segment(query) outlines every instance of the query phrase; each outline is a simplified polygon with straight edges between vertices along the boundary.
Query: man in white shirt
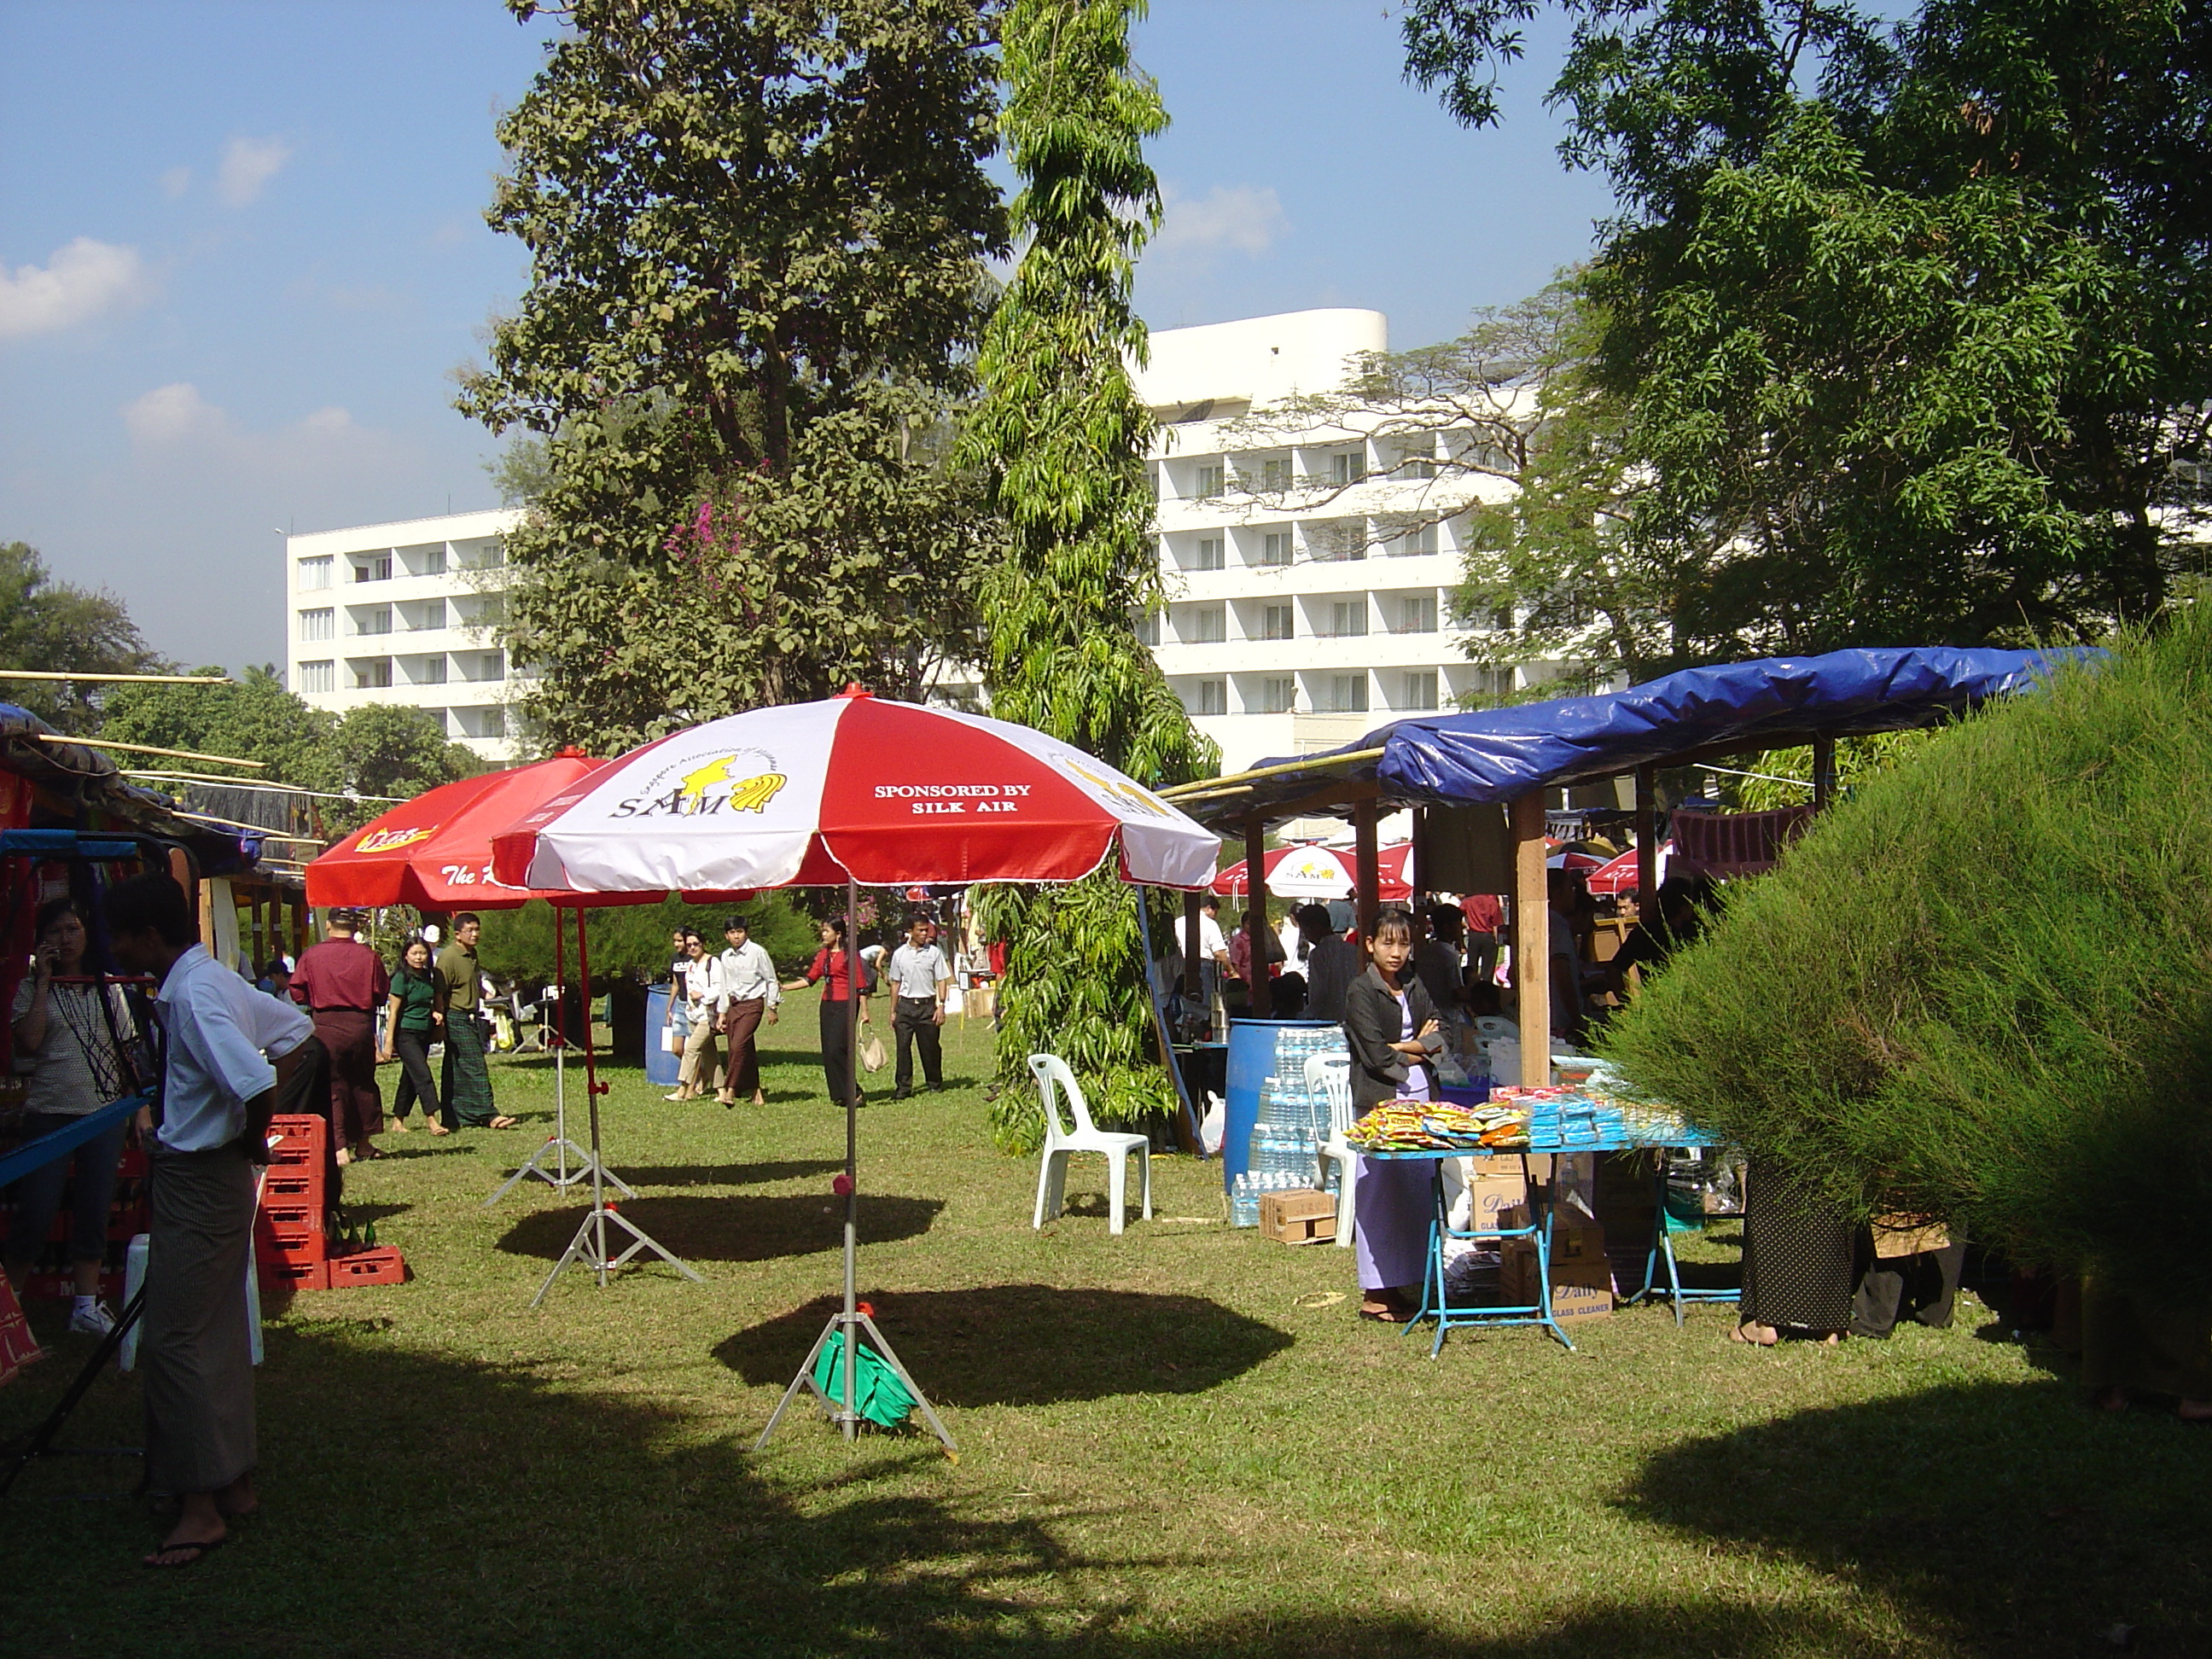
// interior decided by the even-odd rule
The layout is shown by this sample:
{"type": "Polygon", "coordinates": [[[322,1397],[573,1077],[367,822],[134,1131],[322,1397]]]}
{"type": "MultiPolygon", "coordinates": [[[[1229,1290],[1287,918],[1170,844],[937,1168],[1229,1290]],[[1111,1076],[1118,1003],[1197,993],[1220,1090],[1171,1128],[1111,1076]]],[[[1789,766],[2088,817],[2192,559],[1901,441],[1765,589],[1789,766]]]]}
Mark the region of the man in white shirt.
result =
{"type": "Polygon", "coordinates": [[[746,1092],[755,1106],[764,1105],[755,1036],[761,1023],[777,1023],[781,991],[775,965],[765,948],[750,940],[749,923],[742,915],[726,917],[723,932],[727,945],[720,957],[721,1024],[727,1048],[723,1085],[718,1097],[726,1107],[734,1107],[739,1091],[746,1092]]]}
{"type": "Polygon", "coordinates": [[[151,1220],[140,1358],[147,1425],[146,1475],[151,1488],[179,1497],[179,1515],[148,1566],[188,1567],[226,1540],[228,1522],[258,1507],[251,1480],[258,1452],[246,1288],[257,1198],[254,1164],[266,1160],[264,1135],[280,1085],[301,1057],[313,1026],[304,1012],[267,997],[212,959],[197,940],[195,915],[180,886],[158,872],[132,878],[110,890],[104,904],[115,958],[126,971],[154,975],[164,1062],[157,1119],[148,1126],[151,1220]],[[283,1045],[283,1059],[272,1066],[266,1050],[283,1045]]]}
{"type": "Polygon", "coordinates": [[[945,991],[951,982],[951,971],[945,952],[933,940],[933,924],[918,916],[909,922],[907,941],[892,952],[887,969],[894,997],[894,1030],[897,1046],[893,1100],[906,1098],[912,1093],[913,1049],[919,1045],[928,1088],[934,1092],[944,1088],[940,1035],[945,991]]]}
{"type": "MultiPolygon", "coordinates": [[[[1218,1032],[1226,1025],[1221,998],[1221,981],[1232,972],[1227,941],[1218,921],[1221,901],[1218,896],[1208,892],[1201,897],[1195,953],[1200,965],[1200,994],[1203,1006],[1208,1010],[1213,1027],[1218,1032]]],[[[1188,915],[1178,921],[1176,928],[1187,961],[1194,950],[1188,915]]]]}

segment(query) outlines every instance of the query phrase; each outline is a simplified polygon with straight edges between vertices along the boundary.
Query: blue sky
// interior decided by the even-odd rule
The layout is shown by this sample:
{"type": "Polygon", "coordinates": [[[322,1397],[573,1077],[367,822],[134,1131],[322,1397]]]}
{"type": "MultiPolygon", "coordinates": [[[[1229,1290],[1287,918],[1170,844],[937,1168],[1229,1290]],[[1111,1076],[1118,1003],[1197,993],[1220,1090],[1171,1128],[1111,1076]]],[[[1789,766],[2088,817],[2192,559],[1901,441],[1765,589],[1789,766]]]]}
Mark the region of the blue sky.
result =
{"type": "MultiPolygon", "coordinates": [[[[0,0],[0,538],[37,544],[61,576],[117,592],[157,647],[190,663],[274,660],[283,654],[278,529],[313,530],[497,504],[481,466],[491,439],[451,410],[451,370],[474,355],[485,316],[520,296],[525,262],[480,219],[498,163],[494,113],[525,92],[547,30],[516,25],[495,0],[194,0],[194,4],[0,0]]],[[[1139,304],[1156,329],[1331,304],[1384,309],[1399,347],[1451,336],[1474,307],[1515,300],[1583,252],[1607,197],[1600,180],[1563,173],[1550,149],[1558,132],[1536,96],[1548,76],[1545,40],[1510,83],[1505,130],[1466,133],[1401,78],[1395,21],[1377,0],[1157,0],[1138,43],[1175,119],[1152,154],[1170,203],[1162,240],[1140,268],[1139,304]]]]}

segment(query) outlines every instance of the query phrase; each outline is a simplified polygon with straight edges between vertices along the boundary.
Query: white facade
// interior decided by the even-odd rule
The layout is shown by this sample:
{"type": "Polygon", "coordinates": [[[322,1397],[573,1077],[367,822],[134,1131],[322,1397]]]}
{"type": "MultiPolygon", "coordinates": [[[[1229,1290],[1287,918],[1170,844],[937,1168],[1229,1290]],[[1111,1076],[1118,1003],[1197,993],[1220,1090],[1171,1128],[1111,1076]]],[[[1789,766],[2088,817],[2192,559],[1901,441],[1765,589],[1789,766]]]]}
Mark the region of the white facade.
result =
{"type": "Polygon", "coordinates": [[[1462,510],[1482,495],[1503,495],[1511,485],[1439,465],[1471,437],[1340,404],[1310,416],[1268,420],[1267,413],[1303,396],[1339,398],[1358,355],[1388,350],[1387,319],[1372,310],[1316,310],[1154,333],[1137,390],[1162,422],[1152,455],[1161,568],[1170,603],[1164,615],[1143,623],[1147,641],[1200,729],[1219,743],[1225,772],[1267,757],[1336,747],[1390,720],[1495,690],[1489,670],[1468,661],[1449,611],[1462,574],[1462,510]]]}
{"type": "Polygon", "coordinates": [[[504,537],[521,515],[503,508],[291,536],[286,544],[288,686],[313,707],[340,714],[362,705],[382,703],[422,708],[440,720],[447,737],[494,763],[510,759],[511,690],[505,655],[494,634],[504,614],[504,537]]]}

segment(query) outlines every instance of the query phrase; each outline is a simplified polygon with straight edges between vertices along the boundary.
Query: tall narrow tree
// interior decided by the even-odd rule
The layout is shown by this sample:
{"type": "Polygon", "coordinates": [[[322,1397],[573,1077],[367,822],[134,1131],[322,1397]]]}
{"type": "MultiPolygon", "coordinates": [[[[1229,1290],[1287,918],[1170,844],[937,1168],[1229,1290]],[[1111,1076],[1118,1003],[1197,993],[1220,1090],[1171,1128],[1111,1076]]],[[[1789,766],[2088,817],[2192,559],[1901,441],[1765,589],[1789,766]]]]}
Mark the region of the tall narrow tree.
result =
{"type": "MultiPolygon", "coordinates": [[[[1134,260],[1160,218],[1159,191],[1142,146],[1168,122],[1154,82],[1132,65],[1127,33],[1143,0],[1014,0],[1003,25],[1002,55],[1008,93],[1000,133],[1021,185],[1012,209],[1021,260],[987,327],[979,366],[983,396],[964,435],[964,451],[988,469],[1013,546],[987,592],[988,687],[994,714],[1035,726],[1096,754],[1152,787],[1207,775],[1218,762],[1134,629],[1160,593],[1145,459],[1154,422],[1130,381],[1129,365],[1146,361],[1147,335],[1130,301],[1134,260]]],[[[1023,1065],[1028,1053],[1049,1048],[1070,1060],[1103,1115],[1125,1121],[1166,1102],[1164,1079],[1147,1057],[1152,1030],[1135,904],[1106,870],[1061,892],[994,891],[986,915],[1012,946],[1000,1022],[1000,1139],[1012,1147],[1029,1144],[1037,1122],[1023,1065]]]]}

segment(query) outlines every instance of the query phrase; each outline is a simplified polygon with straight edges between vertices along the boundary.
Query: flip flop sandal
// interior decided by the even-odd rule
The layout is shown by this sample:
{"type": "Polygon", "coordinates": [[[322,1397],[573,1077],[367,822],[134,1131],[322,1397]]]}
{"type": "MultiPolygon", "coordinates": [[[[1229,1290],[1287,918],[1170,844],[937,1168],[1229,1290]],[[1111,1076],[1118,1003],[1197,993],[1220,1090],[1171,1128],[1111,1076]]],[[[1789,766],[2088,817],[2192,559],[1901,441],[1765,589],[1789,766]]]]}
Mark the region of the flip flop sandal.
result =
{"type": "Polygon", "coordinates": [[[141,1566],[149,1570],[162,1571],[182,1570],[197,1565],[207,1556],[229,1541],[229,1533],[208,1541],[190,1541],[162,1546],[148,1556],[142,1558],[141,1566]],[[185,1552],[194,1552],[185,1559],[173,1561],[158,1560],[155,1557],[185,1552]]]}

